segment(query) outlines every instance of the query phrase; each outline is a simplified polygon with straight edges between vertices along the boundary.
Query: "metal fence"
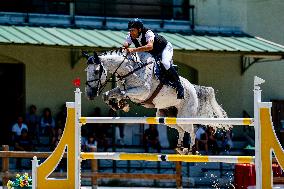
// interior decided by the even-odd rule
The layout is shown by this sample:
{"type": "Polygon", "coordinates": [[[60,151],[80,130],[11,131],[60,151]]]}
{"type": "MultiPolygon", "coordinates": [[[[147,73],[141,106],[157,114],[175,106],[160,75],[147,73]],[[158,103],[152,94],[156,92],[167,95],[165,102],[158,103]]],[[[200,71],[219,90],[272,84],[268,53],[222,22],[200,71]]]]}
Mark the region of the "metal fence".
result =
{"type": "Polygon", "coordinates": [[[77,16],[86,16],[101,17],[108,18],[106,17],[123,18],[135,18],[137,17],[147,19],[171,20],[175,20],[190,21],[192,26],[194,25],[194,6],[189,4],[189,0],[179,0],[175,1],[165,0],[145,0],[143,1],[135,0],[66,0],[0,0],[0,12],[11,12],[26,13],[26,22],[30,21],[29,20],[29,14],[33,14],[35,13],[42,14],[46,14],[69,15],[71,20],[72,19],[77,16]]]}

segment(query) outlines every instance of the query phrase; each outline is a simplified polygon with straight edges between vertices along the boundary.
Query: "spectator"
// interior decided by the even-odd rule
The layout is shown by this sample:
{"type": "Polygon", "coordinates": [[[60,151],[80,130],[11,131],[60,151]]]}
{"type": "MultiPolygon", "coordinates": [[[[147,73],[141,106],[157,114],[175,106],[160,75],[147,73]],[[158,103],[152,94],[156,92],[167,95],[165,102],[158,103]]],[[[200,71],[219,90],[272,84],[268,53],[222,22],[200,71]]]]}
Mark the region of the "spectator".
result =
{"type": "MultiPolygon", "coordinates": [[[[56,148],[63,134],[63,129],[58,127],[59,128],[55,129],[55,134],[52,139],[50,149],[52,151],[56,148]]],[[[66,158],[62,158],[58,165],[56,169],[56,171],[60,171],[61,172],[66,171],[67,160],[66,158]]]]}
{"type": "Polygon", "coordinates": [[[150,124],[148,129],[146,129],[144,134],[145,142],[145,152],[149,152],[149,148],[151,147],[157,150],[158,153],[162,152],[161,151],[161,147],[159,139],[159,134],[157,129],[155,125],[154,124],[150,124]]]}
{"type": "Polygon", "coordinates": [[[90,152],[94,152],[97,151],[97,141],[95,140],[95,136],[93,135],[89,135],[88,139],[86,143],[86,150],[90,152]]]}
{"type": "MultiPolygon", "coordinates": [[[[28,135],[28,130],[26,128],[22,128],[21,133],[21,135],[15,139],[15,145],[14,147],[16,151],[31,151],[33,149],[33,145],[31,140],[30,139],[28,135]]],[[[16,163],[17,170],[18,169],[22,169],[21,158],[17,158],[16,163]]]]}
{"type": "Polygon", "coordinates": [[[225,153],[229,154],[232,147],[233,147],[233,143],[232,139],[233,135],[231,127],[230,129],[226,130],[223,131],[222,136],[222,145],[223,149],[225,152],[225,153]]]}
{"type": "Polygon", "coordinates": [[[49,139],[50,143],[51,143],[53,135],[54,137],[55,135],[55,122],[53,116],[52,118],[51,110],[49,108],[45,108],[43,112],[43,116],[42,114],[40,125],[41,129],[41,134],[45,136],[49,136],[49,139]]]}
{"type": "Polygon", "coordinates": [[[12,141],[16,141],[14,140],[16,139],[20,136],[23,129],[26,129],[28,132],[28,129],[27,125],[23,123],[23,118],[22,116],[18,116],[17,119],[17,123],[15,123],[12,127],[12,141]]]}
{"type": "Polygon", "coordinates": [[[204,126],[202,125],[198,125],[198,128],[196,132],[196,138],[195,142],[196,150],[200,152],[201,150],[205,150],[205,153],[208,154],[208,138],[207,134],[204,129],[204,126]]]}
{"type": "Polygon", "coordinates": [[[52,139],[51,148],[52,151],[56,148],[61,138],[63,133],[63,129],[59,127],[59,128],[56,129],[55,132],[56,130],[55,134],[52,139]]]}
{"type": "MultiPolygon", "coordinates": [[[[107,138],[109,135],[109,130],[110,126],[105,124],[98,124],[94,125],[90,124],[91,127],[88,127],[88,136],[93,135],[95,133],[96,138],[98,145],[99,148],[103,147],[103,151],[107,151],[108,147],[109,147],[109,143],[107,139],[107,138]]],[[[101,109],[98,107],[96,107],[93,114],[91,116],[97,117],[101,117],[101,109]]]]}
{"type": "MultiPolygon", "coordinates": [[[[124,142],[124,124],[108,124],[108,127],[111,128],[111,126],[115,126],[115,138],[114,143],[119,144],[117,145],[122,145],[126,144],[124,142]]],[[[118,117],[117,113],[112,109],[109,109],[108,116],[111,117],[118,117]]],[[[113,137],[111,136],[110,136],[111,138],[113,137]]]]}
{"type": "Polygon", "coordinates": [[[87,147],[86,147],[88,132],[86,128],[87,127],[82,127],[81,130],[81,151],[87,151],[87,147]]]}
{"type": "Polygon", "coordinates": [[[207,144],[208,146],[208,150],[215,155],[218,154],[219,154],[219,149],[217,144],[217,140],[215,136],[215,129],[214,131],[213,127],[209,127],[211,126],[208,127],[206,133],[207,131],[208,140],[207,144]]]}
{"type": "Polygon", "coordinates": [[[22,151],[31,151],[33,149],[33,145],[31,140],[30,139],[28,135],[28,130],[24,128],[23,128],[21,132],[21,134],[15,141],[15,150],[22,151]]]}
{"type": "MultiPolygon", "coordinates": [[[[86,123],[85,128],[87,128],[88,133],[86,133],[87,135],[86,137],[98,131],[99,130],[104,128],[104,125],[100,123],[96,123],[95,125],[93,124],[87,124],[86,123]]],[[[99,107],[95,107],[94,111],[89,115],[92,117],[99,117],[103,116],[101,114],[101,109],[99,107]]]]}
{"type": "Polygon", "coordinates": [[[66,119],[67,115],[67,111],[66,104],[63,104],[61,107],[61,109],[57,115],[56,118],[56,123],[57,127],[63,129],[65,126],[66,119]]]}
{"type": "Polygon", "coordinates": [[[37,142],[37,144],[40,144],[39,137],[39,123],[40,119],[38,115],[37,114],[37,109],[35,105],[31,105],[29,108],[29,112],[26,116],[26,122],[29,129],[29,134],[31,138],[31,139],[35,139],[37,142]]]}

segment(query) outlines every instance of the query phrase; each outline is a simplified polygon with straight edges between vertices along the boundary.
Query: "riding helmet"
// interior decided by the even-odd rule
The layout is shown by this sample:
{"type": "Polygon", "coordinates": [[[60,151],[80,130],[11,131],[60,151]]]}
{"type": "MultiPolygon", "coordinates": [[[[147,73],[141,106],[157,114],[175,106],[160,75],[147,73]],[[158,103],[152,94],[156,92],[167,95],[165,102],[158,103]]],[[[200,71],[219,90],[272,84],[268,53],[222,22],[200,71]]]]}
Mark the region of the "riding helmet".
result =
{"type": "Polygon", "coordinates": [[[143,27],[143,23],[140,19],[136,18],[134,19],[129,21],[128,24],[128,29],[135,28],[142,29],[143,27]]]}

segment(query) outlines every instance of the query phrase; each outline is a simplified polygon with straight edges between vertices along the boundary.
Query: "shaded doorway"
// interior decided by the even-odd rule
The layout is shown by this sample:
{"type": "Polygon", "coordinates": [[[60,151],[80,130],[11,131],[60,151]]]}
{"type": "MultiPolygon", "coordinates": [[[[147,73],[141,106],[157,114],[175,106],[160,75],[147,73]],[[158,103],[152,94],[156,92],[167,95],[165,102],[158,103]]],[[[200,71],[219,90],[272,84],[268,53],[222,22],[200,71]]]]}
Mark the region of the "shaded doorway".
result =
{"type": "Polygon", "coordinates": [[[0,144],[11,144],[11,132],[12,124],[14,124],[16,120],[18,115],[24,116],[25,104],[25,69],[24,64],[19,63],[19,64],[0,63],[0,83],[1,87],[0,100],[0,126],[1,130],[0,135],[0,144]]]}

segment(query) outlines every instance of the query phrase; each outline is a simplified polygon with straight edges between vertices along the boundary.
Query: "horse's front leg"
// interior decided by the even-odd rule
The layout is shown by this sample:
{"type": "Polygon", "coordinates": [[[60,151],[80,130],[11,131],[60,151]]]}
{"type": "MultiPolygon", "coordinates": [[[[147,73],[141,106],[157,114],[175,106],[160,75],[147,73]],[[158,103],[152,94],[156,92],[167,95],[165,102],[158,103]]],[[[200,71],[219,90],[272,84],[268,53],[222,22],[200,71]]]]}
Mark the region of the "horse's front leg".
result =
{"type": "Polygon", "coordinates": [[[106,92],[102,95],[102,97],[105,102],[110,100],[113,99],[122,99],[126,98],[125,92],[124,91],[120,91],[122,90],[118,87],[115,88],[106,92]]]}
{"type": "Polygon", "coordinates": [[[104,93],[102,97],[103,97],[104,102],[109,105],[112,109],[116,111],[120,109],[121,109],[126,112],[130,111],[129,110],[129,104],[125,101],[126,96],[124,91],[121,91],[119,87],[117,87],[113,89],[104,93]]]}
{"type": "Polygon", "coordinates": [[[134,99],[139,101],[143,101],[147,99],[150,93],[150,89],[146,88],[148,87],[142,86],[139,86],[135,87],[129,88],[124,91],[126,96],[130,98],[130,99],[134,99]]]}

